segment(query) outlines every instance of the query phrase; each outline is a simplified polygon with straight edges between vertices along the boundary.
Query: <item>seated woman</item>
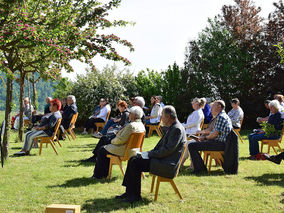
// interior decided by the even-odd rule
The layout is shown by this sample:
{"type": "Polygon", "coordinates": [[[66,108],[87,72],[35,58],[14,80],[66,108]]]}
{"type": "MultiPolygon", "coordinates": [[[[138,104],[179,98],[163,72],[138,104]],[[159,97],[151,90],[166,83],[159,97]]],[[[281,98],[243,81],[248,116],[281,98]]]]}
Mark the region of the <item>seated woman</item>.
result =
{"type": "Polygon", "coordinates": [[[20,155],[18,156],[25,155],[29,155],[31,149],[33,144],[33,140],[38,137],[48,136],[52,136],[54,132],[54,128],[59,118],[61,118],[61,114],[59,110],[61,107],[61,103],[58,99],[54,99],[50,101],[50,111],[52,112],[42,117],[42,119],[40,125],[34,128],[34,130],[27,132],[25,138],[24,144],[20,152],[15,153],[14,155],[20,155]]]}
{"type": "Polygon", "coordinates": [[[232,108],[228,113],[228,115],[230,118],[232,122],[233,128],[236,129],[240,129],[241,125],[241,120],[243,119],[244,113],[242,109],[239,105],[240,105],[240,102],[238,98],[235,98],[231,100],[231,104],[232,108]]]}
{"type": "Polygon", "coordinates": [[[68,107],[67,98],[62,98],[61,101],[62,105],[60,111],[62,114],[68,107]]]}
{"type": "MultiPolygon", "coordinates": [[[[30,103],[30,101],[28,97],[27,97],[25,98],[24,99],[24,118],[22,119],[27,120],[31,120],[32,116],[32,113],[34,110],[33,106],[30,103]]],[[[19,121],[20,121],[19,119],[20,117],[18,113],[14,118],[15,119],[13,124],[13,128],[16,129],[20,128],[19,127],[19,121]]]]}
{"type": "Polygon", "coordinates": [[[121,101],[121,100],[117,102],[117,107],[119,111],[119,115],[115,118],[113,119],[109,119],[108,121],[101,132],[102,133],[95,134],[94,132],[94,137],[100,138],[101,137],[107,134],[108,130],[110,130],[114,128],[118,128],[124,126],[128,121],[129,116],[129,112],[127,107],[127,103],[125,101],[121,101]]]}
{"type": "Polygon", "coordinates": [[[192,107],[194,110],[188,117],[186,123],[182,123],[186,131],[187,135],[197,134],[196,133],[196,131],[200,131],[201,129],[200,125],[204,118],[204,115],[202,110],[205,105],[205,101],[204,99],[194,98],[192,102],[192,107]]]}
{"type": "Polygon", "coordinates": [[[276,130],[274,134],[267,135],[264,131],[260,129],[253,133],[248,136],[249,140],[249,149],[250,155],[249,159],[254,160],[261,159],[262,157],[259,152],[259,146],[258,141],[265,139],[277,139],[280,137],[280,133],[282,129],[283,122],[283,118],[281,118],[281,113],[279,112],[280,106],[279,102],[276,100],[274,100],[269,103],[269,107],[271,112],[271,114],[268,119],[268,124],[270,124],[274,126],[275,130],[276,130]]]}
{"type": "Polygon", "coordinates": [[[211,108],[209,104],[210,100],[210,98],[203,98],[201,99],[205,100],[205,105],[203,109],[202,109],[204,116],[204,124],[209,124],[212,119],[212,117],[211,108]]]}
{"type": "MultiPolygon", "coordinates": [[[[107,154],[111,154],[119,156],[124,156],[126,148],[126,143],[128,139],[132,133],[136,133],[145,132],[145,128],[141,120],[141,119],[143,115],[143,111],[140,107],[136,106],[135,106],[130,109],[129,120],[131,121],[123,128],[117,133],[116,137],[111,140],[108,145],[104,145],[99,143],[98,144],[96,148],[98,150],[97,153],[95,160],[95,166],[94,173],[92,177],[93,178],[97,178],[99,179],[107,177],[108,173],[109,165],[109,158],[106,158],[107,154]]],[[[131,150],[131,155],[136,155],[135,150],[131,150]]]]}
{"type": "Polygon", "coordinates": [[[151,111],[150,116],[146,116],[146,124],[157,125],[159,124],[161,115],[162,113],[162,109],[161,105],[157,96],[153,95],[150,100],[151,102],[152,107],[151,111]]]}
{"type": "Polygon", "coordinates": [[[101,123],[105,122],[106,119],[109,111],[111,110],[107,99],[101,98],[100,100],[99,109],[98,106],[95,108],[93,115],[92,114],[86,122],[85,121],[84,129],[82,133],[83,134],[88,134],[88,130],[91,128],[93,128],[95,132],[97,127],[96,127],[95,123],[101,123]]]}

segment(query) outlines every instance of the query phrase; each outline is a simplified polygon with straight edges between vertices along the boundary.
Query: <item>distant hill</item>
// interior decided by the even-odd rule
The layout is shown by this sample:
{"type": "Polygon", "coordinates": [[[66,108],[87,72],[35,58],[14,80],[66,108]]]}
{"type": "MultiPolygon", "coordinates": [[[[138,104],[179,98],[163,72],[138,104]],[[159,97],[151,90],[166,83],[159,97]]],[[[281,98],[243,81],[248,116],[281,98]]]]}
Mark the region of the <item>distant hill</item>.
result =
{"type": "MultiPolygon", "coordinates": [[[[45,100],[49,95],[51,98],[54,92],[54,88],[53,86],[57,83],[50,80],[48,82],[41,79],[36,83],[37,94],[38,94],[39,111],[43,111],[44,106],[45,104],[45,100]]],[[[17,110],[19,107],[19,92],[20,92],[18,83],[14,81],[13,84],[13,101],[14,105],[13,110],[17,110]]],[[[3,86],[3,82],[1,80],[0,95],[0,110],[5,110],[6,92],[6,87],[3,86]]],[[[28,95],[28,90],[26,85],[25,87],[25,97],[29,96],[28,95]]],[[[32,97],[32,86],[30,83],[30,91],[32,97]]],[[[2,72],[0,75],[1,76],[5,79],[5,76],[2,72]]],[[[38,78],[38,74],[37,73],[36,78],[38,78]]]]}

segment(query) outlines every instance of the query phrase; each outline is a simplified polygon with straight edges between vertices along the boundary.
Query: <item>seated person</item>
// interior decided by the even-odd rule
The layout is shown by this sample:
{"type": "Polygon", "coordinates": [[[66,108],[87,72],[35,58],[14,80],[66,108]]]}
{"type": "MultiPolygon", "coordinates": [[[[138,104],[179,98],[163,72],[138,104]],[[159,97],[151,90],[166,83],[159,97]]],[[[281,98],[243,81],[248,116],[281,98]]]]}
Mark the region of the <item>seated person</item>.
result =
{"type": "Polygon", "coordinates": [[[184,128],[177,119],[177,115],[174,106],[164,106],[162,113],[162,121],[164,125],[168,127],[168,130],[164,136],[160,140],[156,146],[152,150],[147,152],[143,152],[139,155],[132,157],[128,162],[126,172],[123,181],[122,185],[126,187],[126,190],[124,194],[114,197],[117,199],[121,199],[125,202],[133,203],[141,200],[141,172],[151,172],[152,174],[168,178],[173,178],[177,171],[177,166],[180,160],[184,147],[186,140],[186,134],[184,128]]]}
{"type": "Polygon", "coordinates": [[[232,108],[228,113],[228,115],[230,118],[232,122],[233,128],[236,129],[240,129],[241,125],[241,120],[243,119],[244,113],[242,109],[239,105],[240,105],[240,102],[238,98],[235,98],[231,100],[231,104],[232,108]]]}
{"type": "Polygon", "coordinates": [[[50,108],[49,110],[50,105],[50,101],[53,99],[51,97],[47,97],[46,100],[46,104],[44,108],[44,114],[33,115],[32,120],[32,122],[33,126],[34,126],[36,122],[40,121],[43,116],[49,113],[50,113],[50,108]]]}
{"type": "Polygon", "coordinates": [[[96,127],[95,123],[104,123],[107,117],[108,113],[111,109],[107,99],[101,98],[100,101],[99,108],[97,105],[94,111],[93,116],[92,114],[86,122],[85,121],[84,129],[82,133],[83,135],[88,134],[88,130],[91,128],[93,128],[95,132],[97,127],[96,127]]]}
{"type": "Polygon", "coordinates": [[[52,136],[54,132],[54,128],[59,118],[61,118],[61,114],[59,110],[61,107],[61,103],[58,99],[54,99],[50,101],[50,109],[51,113],[46,114],[48,115],[43,116],[40,124],[31,131],[27,132],[25,138],[24,144],[20,152],[15,153],[14,155],[29,155],[31,149],[33,144],[33,140],[38,137],[44,137],[44,136],[48,137],[52,136]]]}
{"type": "Polygon", "coordinates": [[[212,117],[211,108],[209,104],[208,104],[210,100],[210,98],[203,98],[201,99],[205,100],[205,105],[203,109],[202,109],[204,116],[204,124],[207,124],[211,121],[212,117]]]}
{"type": "MultiPolygon", "coordinates": [[[[267,117],[259,117],[256,119],[258,123],[262,123],[263,122],[268,121],[268,119],[271,114],[271,111],[267,117]]],[[[270,110],[269,107],[270,100],[265,100],[264,103],[265,108],[270,110]]]]}
{"type": "Polygon", "coordinates": [[[268,154],[264,154],[265,158],[266,159],[277,164],[280,164],[283,159],[284,161],[284,152],[281,152],[281,153],[277,155],[273,155],[271,156],[268,154]]]}
{"type": "Polygon", "coordinates": [[[95,137],[99,138],[102,136],[107,134],[108,130],[111,130],[115,128],[119,128],[125,125],[128,121],[129,116],[129,112],[127,107],[127,103],[124,101],[119,100],[117,103],[117,107],[119,111],[119,115],[115,118],[113,119],[109,119],[107,123],[105,125],[101,133],[95,134],[94,133],[95,137]]]}
{"type": "Polygon", "coordinates": [[[146,112],[145,105],[145,101],[143,97],[141,96],[136,96],[133,103],[135,107],[136,106],[142,107],[141,108],[143,111],[143,117],[141,119],[144,125],[146,121],[145,118],[145,110],[146,112]]]}
{"type": "MultiPolygon", "coordinates": [[[[106,158],[107,154],[112,154],[118,156],[124,156],[126,148],[126,143],[131,134],[132,133],[136,133],[145,132],[145,128],[142,122],[141,121],[141,117],[143,116],[143,112],[141,108],[137,106],[135,106],[130,109],[129,120],[131,121],[125,127],[120,130],[117,134],[110,142],[110,144],[106,145],[98,144],[97,147],[97,151],[97,155],[95,159],[95,166],[94,173],[92,177],[93,178],[97,178],[99,179],[107,177],[109,168],[109,158],[106,158]]],[[[136,154],[136,150],[131,150],[130,156],[131,155],[135,155],[136,154]]]]}
{"type": "Polygon", "coordinates": [[[158,98],[155,95],[151,97],[151,103],[152,107],[151,111],[150,116],[146,116],[146,124],[157,125],[160,123],[160,120],[162,109],[161,105],[158,98]]]}
{"type": "Polygon", "coordinates": [[[277,139],[280,137],[280,133],[282,129],[283,119],[282,117],[281,119],[281,113],[279,112],[280,106],[279,102],[276,100],[274,100],[269,103],[271,114],[268,119],[268,124],[270,124],[274,126],[275,130],[276,130],[274,134],[267,135],[264,131],[260,129],[253,133],[248,136],[249,140],[249,149],[250,155],[249,159],[254,160],[261,159],[261,156],[259,152],[259,145],[258,141],[262,140],[263,139],[277,139]]]}
{"type": "Polygon", "coordinates": [[[62,113],[68,108],[67,99],[68,98],[62,98],[61,101],[62,105],[60,111],[62,113]]]}
{"type": "Polygon", "coordinates": [[[274,99],[279,101],[280,105],[280,109],[279,110],[280,112],[284,112],[284,96],[280,94],[275,94],[274,97],[274,99]]]}
{"type": "MultiPolygon", "coordinates": [[[[31,105],[28,97],[24,98],[24,118],[22,119],[27,120],[31,120],[32,116],[32,112],[34,111],[33,106],[31,105]]],[[[19,124],[20,120],[19,119],[20,117],[18,113],[15,118],[15,120],[13,126],[14,129],[18,129],[19,128],[19,124]]]]}
{"type": "Polygon", "coordinates": [[[200,154],[199,151],[223,151],[225,150],[225,146],[226,138],[231,131],[232,129],[232,124],[230,119],[224,110],[225,110],[225,102],[222,100],[218,100],[213,103],[211,112],[214,117],[216,117],[215,125],[214,125],[213,129],[210,133],[206,135],[206,134],[203,135],[198,138],[199,143],[193,142],[188,144],[188,147],[194,168],[194,173],[198,173],[207,171],[207,170],[206,166],[205,166],[200,154]]]}
{"type": "Polygon", "coordinates": [[[194,110],[188,117],[186,123],[182,123],[186,131],[186,134],[191,135],[196,134],[196,131],[200,131],[201,129],[201,127],[200,126],[204,118],[204,115],[202,109],[205,105],[204,99],[194,98],[192,102],[192,107],[194,110]]]}
{"type": "Polygon", "coordinates": [[[160,96],[157,96],[157,97],[162,108],[164,108],[165,105],[162,100],[162,96],[158,95],[160,96]]]}

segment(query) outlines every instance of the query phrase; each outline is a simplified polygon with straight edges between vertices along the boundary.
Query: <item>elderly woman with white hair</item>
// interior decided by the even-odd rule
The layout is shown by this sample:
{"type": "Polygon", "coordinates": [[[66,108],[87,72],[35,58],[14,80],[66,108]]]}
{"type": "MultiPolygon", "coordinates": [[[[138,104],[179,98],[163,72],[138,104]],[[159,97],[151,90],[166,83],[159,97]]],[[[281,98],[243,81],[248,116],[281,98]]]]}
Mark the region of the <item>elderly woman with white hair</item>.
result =
{"type": "MultiPolygon", "coordinates": [[[[109,158],[106,158],[107,154],[112,154],[118,156],[124,156],[126,149],[126,143],[128,139],[132,133],[138,133],[145,132],[145,128],[142,122],[141,121],[143,114],[141,107],[135,106],[130,109],[130,111],[129,118],[130,122],[116,134],[116,135],[110,142],[110,144],[104,146],[100,145],[95,160],[96,164],[95,165],[94,173],[92,177],[93,178],[97,178],[99,179],[107,177],[108,173],[109,165],[109,158]]],[[[133,152],[130,154],[135,155],[135,150],[130,150],[133,152]]]]}
{"type": "Polygon", "coordinates": [[[68,129],[72,118],[74,114],[78,113],[77,112],[76,99],[74,95],[69,95],[67,98],[67,108],[63,111],[62,116],[62,123],[61,123],[64,128],[64,129],[68,129]]]}
{"type": "Polygon", "coordinates": [[[258,160],[263,158],[259,152],[259,146],[258,141],[265,139],[277,139],[280,137],[280,133],[282,129],[283,123],[283,119],[279,110],[281,108],[279,102],[276,100],[274,100],[269,103],[269,107],[271,112],[271,114],[268,119],[268,124],[272,124],[275,129],[275,132],[269,135],[268,135],[261,129],[258,130],[248,136],[249,138],[249,147],[250,155],[249,159],[254,160],[258,160]]]}

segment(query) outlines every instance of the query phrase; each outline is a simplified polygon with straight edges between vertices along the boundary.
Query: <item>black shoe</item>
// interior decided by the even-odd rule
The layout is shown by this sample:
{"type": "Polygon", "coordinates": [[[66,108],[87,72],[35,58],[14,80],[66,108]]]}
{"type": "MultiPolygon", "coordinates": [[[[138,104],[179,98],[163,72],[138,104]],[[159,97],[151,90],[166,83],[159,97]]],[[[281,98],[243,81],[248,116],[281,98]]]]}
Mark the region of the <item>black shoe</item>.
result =
{"type": "Polygon", "coordinates": [[[81,161],[83,162],[91,162],[95,163],[96,161],[96,160],[95,156],[93,156],[87,159],[81,161]]]}
{"type": "Polygon", "coordinates": [[[122,202],[126,202],[132,204],[136,202],[140,201],[143,199],[140,197],[138,198],[127,198],[122,200],[122,202]]]}
{"type": "Polygon", "coordinates": [[[115,199],[127,199],[128,198],[128,194],[127,193],[123,193],[122,195],[115,196],[115,199]]]}
{"type": "Polygon", "coordinates": [[[271,156],[268,154],[264,154],[265,159],[266,159],[277,164],[280,164],[281,163],[281,159],[278,159],[275,155],[271,156]]]}

